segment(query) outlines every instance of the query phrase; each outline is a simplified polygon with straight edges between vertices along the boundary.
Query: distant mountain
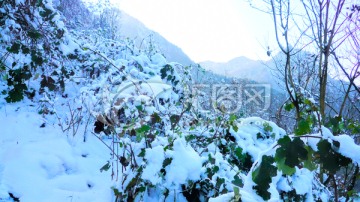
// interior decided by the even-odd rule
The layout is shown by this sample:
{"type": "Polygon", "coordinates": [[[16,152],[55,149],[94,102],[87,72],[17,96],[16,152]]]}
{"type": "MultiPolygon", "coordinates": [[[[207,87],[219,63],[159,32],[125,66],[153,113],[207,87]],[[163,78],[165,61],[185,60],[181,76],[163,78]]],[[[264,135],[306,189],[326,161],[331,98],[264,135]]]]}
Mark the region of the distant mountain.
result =
{"type": "Polygon", "coordinates": [[[273,84],[274,80],[269,68],[266,66],[266,62],[258,60],[256,61],[242,56],[233,59],[225,63],[221,63],[209,61],[201,62],[200,64],[204,69],[209,70],[217,74],[224,75],[224,76],[233,77],[252,80],[261,83],[268,83],[273,84]]]}

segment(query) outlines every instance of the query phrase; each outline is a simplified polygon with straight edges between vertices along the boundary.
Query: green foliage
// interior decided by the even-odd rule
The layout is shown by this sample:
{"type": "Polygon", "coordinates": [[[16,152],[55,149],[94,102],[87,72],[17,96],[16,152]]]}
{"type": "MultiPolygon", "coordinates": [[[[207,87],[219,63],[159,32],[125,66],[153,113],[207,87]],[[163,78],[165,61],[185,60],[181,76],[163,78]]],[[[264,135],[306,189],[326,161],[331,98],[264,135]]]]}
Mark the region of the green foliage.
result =
{"type": "Polygon", "coordinates": [[[32,75],[30,71],[27,67],[22,68],[24,69],[9,70],[8,73],[7,80],[7,84],[9,87],[12,86],[12,89],[8,91],[8,95],[9,96],[5,97],[6,102],[10,103],[11,102],[16,102],[21,101],[24,97],[25,92],[29,89],[25,83],[26,80],[30,79],[32,75]]]}
{"type": "Polygon", "coordinates": [[[240,189],[238,187],[234,187],[234,201],[241,201],[240,189]]]}
{"type": "Polygon", "coordinates": [[[272,132],[273,130],[273,129],[268,122],[265,122],[263,125],[263,127],[266,133],[267,132],[272,132]]]}
{"type": "Polygon", "coordinates": [[[268,122],[264,122],[266,123],[263,123],[263,132],[258,132],[257,135],[257,139],[263,139],[263,140],[272,138],[273,140],[275,137],[275,133],[273,133],[273,129],[268,122]]]}
{"type": "Polygon", "coordinates": [[[9,46],[6,50],[11,53],[18,54],[21,46],[21,44],[17,42],[14,42],[10,48],[9,46]]]}
{"type": "Polygon", "coordinates": [[[337,134],[339,134],[345,131],[345,124],[341,116],[333,116],[335,117],[330,117],[326,123],[325,124],[328,128],[332,130],[332,133],[336,135],[337,134]]]}
{"type": "Polygon", "coordinates": [[[29,30],[28,33],[28,35],[31,39],[36,40],[41,38],[42,37],[41,33],[37,32],[39,31],[33,30],[29,30]]]}
{"type": "Polygon", "coordinates": [[[172,66],[168,64],[164,66],[160,71],[160,75],[162,79],[167,81],[171,83],[171,84],[175,86],[179,84],[180,80],[176,77],[174,67],[172,67],[172,66]]]}
{"type": "Polygon", "coordinates": [[[6,102],[8,102],[8,103],[21,101],[24,97],[24,91],[27,90],[27,86],[24,84],[19,84],[15,86],[13,86],[15,87],[8,92],[8,96],[6,97],[5,98],[6,102]]]}
{"type": "Polygon", "coordinates": [[[301,136],[302,135],[309,134],[311,132],[312,122],[311,116],[309,116],[305,119],[302,118],[302,119],[298,121],[296,129],[294,131],[295,135],[301,136]]]}
{"type": "Polygon", "coordinates": [[[234,151],[236,157],[239,161],[243,161],[245,157],[242,153],[243,152],[242,148],[238,147],[236,147],[234,151]]]}
{"type": "Polygon", "coordinates": [[[295,166],[308,168],[310,170],[314,170],[316,167],[312,160],[313,158],[312,153],[313,155],[313,150],[309,147],[305,145],[303,141],[299,137],[295,137],[292,141],[288,136],[286,136],[278,140],[278,143],[280,147],[276,150],[275,159],[278,169],[282,171],[286,175],[290,175],[294,174],[296,170],[295,166]]]}
{"type": "MultiPolygon", "coordinates": [[[[335,174],[341,167],[346,166],[352,162],[352,160],[346,157],[345,157],[334,150],[332,144],[327,141],[328,140],[322,139],[324,140],[320,140],[318,144],[317,143],[318,151],[314,154],[318,155],[318,163],[321,164],[323,169],[331,174],[335,174]]],[[[337,142],[337,143],[339,147],[339,142],[337,142]]]]}
{"type": "Polygon", "coordinates": [[[293,103],[289,102],[290,103],[287,103],[284,107],[286,111],[290,111],[295,107],[293,103]]]}
{"type": "Polygon", "coordinates": [[[228,154],[228,158],[227,160],[230,164],[235,165],[243,171],[247,173],[250,169],[253,163],[251,156],[247,153],[244,153],[242,148],[237,145],[237,144],[231,141],[230,137],[231,137],[229,132],[226,137],[226,140],[230,141],[232,142],[230,142],[226,144],[220,143],[222,142],[221,140],[219,145],[218,145],[221,152],[225,154],[228,154]]]}
{"type": "Polygon", "coordinates": [[[273,157],[264,155],[262,158],[261,164],[253,171],[252,176],[253,181],[257,184],[254,188],[259,195],[265,200],[269,200],[271,196],[269,191],[268,193],[268,189],[270,188],[270,184],[272,180],[271,178],[275,176],[276,176],[276,174],[277,168],[273,165],[271,165],[275,162],[273,157]]]}
{"type": "MultiPolygon", "coordinates": [[[[302,160],[306,160],[307,158],[308,153],[306,149],[304,147],[304,143],[301,139],[297,137],[292,140],[287,136],[284,137],[278,140],[278,144],[281,146],[276,150],[275,160],[276,160],[279,166],[280,164],[282,168],[286,169],[287,173],[289,171],[288,167],[293,168],[298,165],[299,165],[302,160]],[[287,166],[287,167],[283,167],[285,166],[283,165],[287,166]]],[[[291,170],[294,171],[296,170],[291,170]]],[[[290,173],[291,174],[294,172],[290,173]]]]}
{"type": "MultiPolygon", "coordinates": [[[[309,169],[311,171],[316,170],[321,165],[320,169],[324,172],[333,175],[343,167],[347,167],[353,161],[337,152],[337,150],[341,143],[334,141],[332,145],[328,140],[322,139],[317,143],[318,150],[315,152],[298,137],[291,139],[287,136],[285,136],[278,140],[278,147],[275,154],[275,158],[267,156],[263,156],[263,160],[259,167],[258,167],[253,171],[252,176],[253,181],[257,184],[254,188],[261,197],[265,200],[270,199],[270,193],[267,191],[272,177],[276,175],[276,170],[282,171],[283,176],[292,176],[296,171],[296,167],[309,169]],[[277,167],[271,165],[276,162],[277,167]]],[[[303,200],[305,196],[296,194],[295,190],[287,192],[283,192],[280,194],[283,200],[299,201],[303,200]]]]}
{"type": "Polygon", "coordinates": [[[360,122],[358,121],[350,121],[350,123],[346,126],[347,130],[348,130],[353,134],[360,134],[360,122]]]}
{"type": "Polygon", "coordinates": [[[235,174],[234,179],[232,182],[233,184],[239,187],[242,187],[243,186],[243,182],[237,174],[236,176],[235,174]]]}
{"type": "Polygon", "coordinates": [[[296,170],[295,167],[296,166],[292,167],[289,166],[285,163],[286,159],[287,158],[283,158],[275,157],[278,169],[281,171],[282,171],[283,174],[287,175],[291,175],[295,173],[296,170]]]}
{"type": "Polygon", "coordinates": [[[31,62],[32,67],[36,69],[37,66],[42,66],[44,62],[43,56],[42,56],[41,52],[39,52],[32,50],[31,52],[31,56],[32,64],[31,62]]]}

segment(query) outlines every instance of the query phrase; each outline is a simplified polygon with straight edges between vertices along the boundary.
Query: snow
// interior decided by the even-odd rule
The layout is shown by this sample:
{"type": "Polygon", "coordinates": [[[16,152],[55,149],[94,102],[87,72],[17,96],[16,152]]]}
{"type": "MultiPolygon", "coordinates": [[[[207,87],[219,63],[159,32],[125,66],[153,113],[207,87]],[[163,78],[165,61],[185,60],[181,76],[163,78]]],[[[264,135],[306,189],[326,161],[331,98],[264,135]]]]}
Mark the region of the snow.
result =
{"type": "Polygon", "coordinates": [[[0,168],[0,199],[5,199],[9,197],[8,192],[24,201],[111,201],[112,196],[110,187],[112,183],[108,173],[102,173],[98,171],[104,163],[104,159],[108,158],[109,154],[106,148],[97,140],[90,135],[85,143],[79,138],[71,139],[61,132],[57,124],[46,122],[45,127],[40,127],[45,121],[43,117],[37,113],[35,107],[27,106],[23,106],[19,108],[15,105],[7,105],[1,107],[0,120],[2,125],[5,126],[0,137],[0,168]]]}
{"type": "Polygon", "coordinates": [[[186,182],[186,180],[191,180],[195,181],[199,179],[201,174],[202,166],[202,162],[200,157],[191,146],[187,145],[185,140],[179,138],[174,141],[173,151],[167,153],[168,157],[172,157],[173,159],[171,163],[167,169],[166,181],[170,183],[168,186],[177,186],[186,182]]]}
{"type": "Polygon", "coordinates": [[[317,145],[320,140],[321,134],[314,134],[311,136],[318,137],[320,138],[310,138],[302,139],[307,142],[307,143],[314,151],[318,151],[317,146],[317,145]]]}
{"type": "Polygon", "coordinates": [[[159,174],[158,174],[161,168],[162,168],[163,162],[165,158],[164,154],[164,150],[162,146],[158,146],[151,149],[146,149],[145,158],[146,159],[148,164],[143,171],[142,176],[143,179],[148,180],[153,184],[155,185],[159,183],[160,183],[161,178],[159,178],[159,174]]]}
{"type": "Polygon", "coordinates": [[[218,197],[214,198],[210,198],[209,201],[210,202],[218,202],[231,201],[232,198],[233,200],[234,194],[235,193],[228,193],[226,194],[221,195],[218,197]]]}
{"type": "Polygon", "coordinates": [[[288,180],[287,178],[283,177],[281,177],[277,183],[277,187],[279,190],[287,192],[292,190],[292,187],[289,185],[288,180]]]}
{"type": "Polygon", "coordinates": [[[337,141],[341,144],[340,145],[338,152],[347,157],[350,158],[359,165],[360,165],[360,146],[356,144],[355,145],[354,139],[347,135],[338,135],[340,136],[336,136],[332,137],[332,139],[337,141]]]}
{"type": "Polygon", "coordinates": [[[24,4],[25,0],[15,0],[15,2],[17,5],[22,4],[24,4]]]}
{"type": "Polygon", "coordinates": [[[161,53],[157,53],[151,56],[151,58],[152,62],[156,65],[159,66],[163,66],[167,64],[167,62],[163,55],[159,54],[161,53]]]}
{"type": "MultiPolygon", "coordinates": [[[[329,142],[335,141],[339,142],[340,146],[337,151],[346,157],[350,158],[351,159],[360,166],[360,156],[357,154],[360,154],[360,146],[355,143],[353,138],[351,136],[344,134],[336,136],[334,136],[328,128],[324,127],[322,127],[322,137],[331,141],[329,142]]],[[[320,140],[320,138],[308,138],[306,141],[311,147],[314,151],[317,151],[317,147],[316,145],[320,140]]],[[[321,134],[314,134],[311,136],[317,137],[321,137],[321,134]]]]}
{"type": "MultiPolygon", "coordinates": [[[[303,169],[305,168],[300,169],[296,168],[296,173],[291,176],[292,180],[292,185],[295,190],[297,194],[302,195],[307,194],[307,193],[311,193],[312,187],[312,183],[313,177],[312,172],[307,169],[303,169]]],[[[309,194],[310,195],[312,194],[309,194]]]]}
{"type": "Polygon", "coordinates": [[[143,67],[147,66],[151,63],[150,60],[146,55],[142,54],[138,56],[133,56],[132,58],[139,64],[143,67]]]}
{"type": "MultiPolygon", "coordinates": [[[[117,95],[116,95],[118,99],[121,98],[134,97],[134,92],[139,91],[141,95],[145,95],[149,96],[153,98],[166,91],[172,88],[171,87],[171,86],[163,82],[159,76],[155,76],[150,79],[144,82],[140,80],[132,79],[130,78],[131,80],[127,82],[123,82],[119,85],[116,87],[117,95]]],[[[104,91],[103,95],[107,95],[108,93],[107,91],[104,91]]],[[[131,70],[132,73],[137,72],[139,71],[135,70],[131,70]]],[[[108,89],[104,88],[104,90],[108,89]]]]}
{"type": "MultiPolygon", "coordinates": [[[[74,53],[75,50],[79,50],[80,49],[78,44],[75,43],[71,37],[67,36],[66,35],[64,42],[60,44],[60,49],[63,53],[64,55],[68,55],[74,53]]],[[[60,24],[60,23],[59,21],[59,26],[64,26],[60,24]]]]}
{"type": "Polygon", "coordinates": [[[262,155],[264,151],[266,151],[271,148],[276,141],[287,133],[283,129],[279,128],[276,124],[270,121],[266,121],[258,117],[250,117],[248,118],[243,118],[239,120],[237,125],[238,129],[237,131],[231,130],[232,135],[236,138],[238,145],[243,149],[243,153],[248,153],[255,159],[259,159],[259,155],[262,155]],[[267,132],[263,128],[265,123],[267,123],[271,126],[272,130],[269,138],[261,139],[257,138],[257,134],[263,134],[267,132]]]}

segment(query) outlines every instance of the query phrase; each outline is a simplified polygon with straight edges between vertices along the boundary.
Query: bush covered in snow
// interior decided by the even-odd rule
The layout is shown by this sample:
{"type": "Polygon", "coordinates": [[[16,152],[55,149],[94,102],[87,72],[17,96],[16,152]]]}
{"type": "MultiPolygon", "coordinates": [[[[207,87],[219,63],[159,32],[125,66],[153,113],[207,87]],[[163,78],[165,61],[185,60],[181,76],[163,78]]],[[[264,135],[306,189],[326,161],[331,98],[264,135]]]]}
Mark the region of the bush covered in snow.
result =
{"type": "Polygon", "coordinates": [[[178,72],[184,69],[180,64],[168,63],[159,55],[154,55],[155,60],[141,55],[119,62],[123,68],[115,68],[96,80],[83,92],[87,99],[93,101],[88,105],[96,118],[95,132],[111,137],[113,142],[109,146],[114,154],[113,159],[105,167],[112,167],[112,176],[119,181],[113,188],[118,200],[152,201],[165,200],[190,200],[205,201],[211,198],[218,199],[225,197],[247,201],[271,200],[326,201],[333,197],[330,191],[319,179],[350,165],[359,163],[358,157],[354,155],[359,148],[349,136],[333,136],[327,128],[316,129],[316,118],[311,126],[304,124],[298,126],[293,135],[287,133],[273,123],[259,118],[242,118],[226,114],[204,114],[197,111],[192,105],[191,95],[188,90],[189,82],[186,72],[178,72]],[[319,133],[308,134],[318,129],[319,133]]]}

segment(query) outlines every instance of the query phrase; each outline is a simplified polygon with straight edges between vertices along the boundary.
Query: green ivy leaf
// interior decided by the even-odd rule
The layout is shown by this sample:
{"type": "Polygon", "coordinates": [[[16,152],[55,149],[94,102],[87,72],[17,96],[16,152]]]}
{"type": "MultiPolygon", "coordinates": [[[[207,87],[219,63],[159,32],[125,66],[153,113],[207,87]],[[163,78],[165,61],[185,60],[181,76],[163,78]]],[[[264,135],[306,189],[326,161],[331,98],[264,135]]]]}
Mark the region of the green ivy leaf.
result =
{"type": "Polygon", "coordinates": [[[187,142],[189,142],[197,138],[196,137],[196,136],[192,134],[185,136],[186,143],[187,142]]]}
{"type": "Polygon", "coordinates": [[[108,171],[111,166],[109,160],[105,165],[100,168],[100,172],[107,171],[108,171]]]}
{"type": "Polygon", "coordinates": [[[295,134],[295,135],[299,136],[310,133],[311,131],[311,120],[307,119],[301,119],[298,123],[297,127],[294,132],[295,134]]]}
{"type": "Polygon", "coordinates": [[[331,129],[334,134],[338,134],[344,131],[345,128],[344,123],[341,116],[336,116],[334,117],[330,117],[329,121],[326,124],[327,127],[331,128],[331,129]]]}
{"type": "Polygon", "coordinates": [[[235,124],[232,125],[234,131],[237,132],[238,130],[238,126],[235,124]]]}
{"type": "Polygon", "coordinates": [[[132,132],[136,134],[136,139],[138,142],[142,140],[142,138],[146,137],[145,136],[145,133],[149,131],[151,129],[149,125],[142,125],[142,126],[134,131],[132,132]]]}
{"type": "Polygon", "coordinates": [[[28,36],[33,39],[35,40],[41,38],[42,36],[39,32],[35,30],[30,30],[32,31],[28,31],[28,36]]]}
{"type": "Polygon", "coordinates": [[[242,148],[238,147],[236,147],[234,151],[235,154],[237,158],[240,162],[244,161],[245,157],[242,153],[243,152],[242,148]]]}
{"type": "Polygon", "coordinates": [[[35,51],[32,51],[31,55],[31,59],[34,64],[38,66],[43,66],[41,65],[45,62],[44,61],[40,53],[36,53],[35,51]]]}
{"type": "Polygon", "coordinates": [[[232,114],[231,114],[229,118],[229,121],[232,122],[236,120],[237,119],[236,115],[232,114]]]}
{"type": "Polygon", "coordinates": [[[145,157],[146,151],[144,148],[142,148],[140,153],[139,153],[138,157],[145,157]]]}
{"type": "Polygon", "coordinates": [[[293,103],[290,103],[286,104],[284,108],[285,108],[286,111],[290,111],[295,107],[293,103]]]}
{"type": "Polygon", "coordinates": [[[144,133],[149,131],[150,130],[150,126],[146,125],[142,125],[140,128],[136,129],[136,133],[144,133]]]}
{"type": "Polygon", "coordinates": [[[270,187],[271,179],[272,177],[276,176],[277,168],[271,164],[275,163],[274,162],[274,158],[270,156],[264,156],[263,155],[261,164],[253,171],[252,176],[253,181],[257,184],[254,188],[259,195],[265,200],[266,200],[270,199],[271,195],[268,191],[270,187]]]}
{"type": "Polygon", "coordinates": [[[234,179],[232,182],[233,184],[239,187],[242,187],[243,186],[243,182],[237,174],[236,176],[235,174],[234,179]]]}
{"type": "Polygon", "coordinates": [[[14,42],[11,47],[6,48],[6,49],[8,52],[18,54],[20,49],[21,44],[20,43],[14,42]]]}
{"type": "Polygon", "coordinates": [[[212,158],[211,154],[208,154],[208,159],[211,164],[215,164],[215,158],[212,158]]]}
{"type": "Polygon", "coordinates": [[[29,54],[30,53],[30,49],[27,47],[23,45],[22,45],[21,49],[23,54],[29,54]]]}
{"type": "Polygon", "coordinates": [[[289,167],[289,166],[285,164],[285,158],[277,159],[275,156],[275,158],[277,165],[278,169],[282,171],[283,173],[283,174],[287,175],[291,175],[295,173],[296,170],[295,167],[289,167]]]}
{"type": "Polygon", "coordinates": [[[163,163],[162,167],[164,168],[169,165],[170,165],[173,159],[171,158],[165,158],[163,162],[163,163]]]}
{"type": "MultiPolygon", "coordinates": [[[[300,160],[306,160],[307,158],[308,153],[306,149],[304,147],[304,143],[301,139],[297,137],[292,140],[287,136],[284,137],[278,140],[278,144],[281,146],[276,150],[275,159],[279,166],[283,164],[291,168],[293,168],[298,165],[300,164],[300,160]]],[[[285,170],[281,170],[288,173],[292,171],[288,168],[283,166],[281,167],[285,170]]]]}
{"type": "Polygon", "coordinates": [[[337,172],[342,166],[346,166],[353,161],[350,159],[336,152],[332,147],[330,143],[326,140],[322,140],[317,143],[318,150],[315,154],[319,155],[318,161],[323,165],[323,169],[327,170],[329,173],[333,174],[337,172]]]}
{"type": "Polygon", "coordinates": [[[145,186],[140,186],[142,187],[139,187],[138,191],[141,192],[145,192],[146,188],[145,186]]]}
{"type": "Polygon", "coordinates": [[[8,95],[5,99],[7,103],[12,103],[20,101],[24,98],[23,94],[23,90],[17,89],[16,87],[12,89],[8,92],[8,95]]]}
{"type": "Polygon", "coordinates": [[[119,190],[117,188],[113,187],[112,188],[115,196],[120,196],[121,194],[119,190]]]}
{"type": "Polygon", "coordinates": [[[219,176],[216,180],[216,185],[215,186],[219,189],[221,186],[222,185],[225,183],[225,179],[223,178],[219,178],[219,176]]]}
{"type": "Polygon", "coordinates": [[[268,122],[265,122],[263,125],[265,131],[268,132],[272,132],[273,130],[273,129],[268,122]]]}

